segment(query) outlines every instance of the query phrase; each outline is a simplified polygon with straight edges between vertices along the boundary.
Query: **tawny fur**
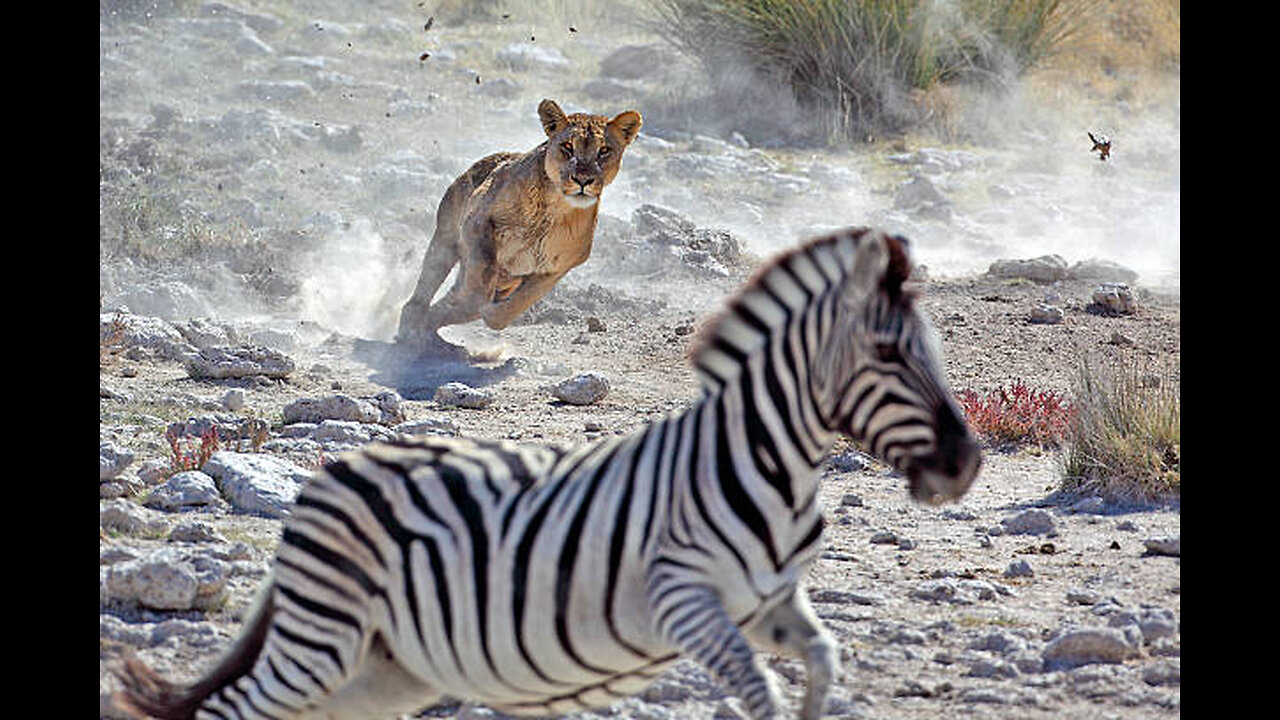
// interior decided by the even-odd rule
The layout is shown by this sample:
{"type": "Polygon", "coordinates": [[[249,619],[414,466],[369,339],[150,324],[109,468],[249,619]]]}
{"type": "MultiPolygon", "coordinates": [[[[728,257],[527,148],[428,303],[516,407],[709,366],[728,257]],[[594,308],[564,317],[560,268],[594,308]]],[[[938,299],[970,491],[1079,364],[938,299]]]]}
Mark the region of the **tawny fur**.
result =
{"type": "Polygon", "coordinates": [[[553,100],[542,100],[537,111],[548,139],[528,153],[495,153],[476,162],[450,185],[439,205],[435,232],[425,255],[416,289],[401,311],[397,341],[425,349],[440,341],[437,332],[441,327],[483,319],[490,328],[503,329],[544,295],[570,270],[586,261],[590,255],[601,191],[615,179],[623,153],[643,123],[638,112],[625,111],[612,118],[582,113],[566,115],[553,100]],[[435,304],[432,300],[454,266],[459,264],[459,276],[447,294],[435,304]]]}

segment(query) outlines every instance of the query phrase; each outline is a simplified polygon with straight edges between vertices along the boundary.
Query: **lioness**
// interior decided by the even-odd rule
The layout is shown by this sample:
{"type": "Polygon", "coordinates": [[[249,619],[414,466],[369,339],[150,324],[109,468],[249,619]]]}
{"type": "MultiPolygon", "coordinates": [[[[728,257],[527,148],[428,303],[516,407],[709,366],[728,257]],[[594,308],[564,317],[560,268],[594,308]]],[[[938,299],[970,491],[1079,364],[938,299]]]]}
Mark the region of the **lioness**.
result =
{"type": "Polygon", "coordinates": [[[501,330],[545,294],[571,269],[585,262],[590,254],[601,192],[618,173],[622,154],[642,126],[641,114],[626,110],[610,120],[603,116],[579,113],[567,116],[553,100],[543,99],[537,110],[548,139],[528,153],[495,153],[476,162],[449,186],[438,207],[435,233],[427,249],[415,291],[401,311],[397,341],[426,349],[443,342],[436,332],[442,327],[483,318],[488,327],[501,330]],[[430,302],[454,265],[461,263],[459,276],[447,294],[434,306],[430,302]]]}

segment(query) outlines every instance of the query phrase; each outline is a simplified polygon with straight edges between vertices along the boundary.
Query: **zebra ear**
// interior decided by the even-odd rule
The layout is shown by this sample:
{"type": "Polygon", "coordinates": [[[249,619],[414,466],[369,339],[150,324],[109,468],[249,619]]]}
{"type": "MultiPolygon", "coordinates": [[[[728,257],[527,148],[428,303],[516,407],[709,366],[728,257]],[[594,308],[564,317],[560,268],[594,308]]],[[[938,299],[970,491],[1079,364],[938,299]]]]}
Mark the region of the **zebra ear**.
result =
{"type": "Polygon", "coordinates": [[[889,236],[873,230],[866,233],[858,245],[849,283],[853,295],[858,298],[866,298],[879,291],[885,279],[886,270],[889,265],[891,254],[888,244],[889,236]]]}
{"type": "Polygon", "coordinates": [[[898,235],[884,235],[886,248],[888,252],[888,259],[884,274],[881,282],[882,288],[891,299],[897,300],[902,294],[902,289],[911,272],[911,265],[908,253],[908,242],[906,238],[898,235]]]}

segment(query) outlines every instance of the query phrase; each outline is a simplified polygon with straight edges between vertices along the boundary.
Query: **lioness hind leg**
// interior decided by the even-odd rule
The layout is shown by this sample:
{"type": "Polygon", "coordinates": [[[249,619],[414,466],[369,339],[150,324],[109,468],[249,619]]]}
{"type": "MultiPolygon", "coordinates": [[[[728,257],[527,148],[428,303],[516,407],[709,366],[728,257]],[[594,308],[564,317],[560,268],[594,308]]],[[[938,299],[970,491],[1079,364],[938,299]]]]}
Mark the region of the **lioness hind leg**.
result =
{"type": "Polygon", "coordinates": [[[500,330],[505,328],[521,314],[549,292],[565,273],[560,273],[524,276],[523,281],[504,297],[495,296],[494,302],[482,307],[480,315],[491,329],[500,330]]]}
{"type": "Polygon", "coordinates": [[[460,259],[457,250],[456,233],[445,233],[438,228],[425,254],[420,275],[413,294],[403,307],[400,315],[397,338],[401,342],[421,343],[440,326],[431,326],[428,316],[432,300],[449,273],[460,259]]]}

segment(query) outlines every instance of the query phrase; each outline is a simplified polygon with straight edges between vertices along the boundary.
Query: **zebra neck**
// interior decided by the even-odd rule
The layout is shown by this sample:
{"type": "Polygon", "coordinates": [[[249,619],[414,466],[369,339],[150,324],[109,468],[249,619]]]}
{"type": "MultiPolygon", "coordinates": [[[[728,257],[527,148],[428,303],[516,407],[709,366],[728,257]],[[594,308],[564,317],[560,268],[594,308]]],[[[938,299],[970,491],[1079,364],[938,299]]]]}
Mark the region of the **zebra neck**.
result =
{"type": "Polygon", "coordinates": [[[769,394],[751,382],[753,374],[745,373],[739,381],[727,384],[717,392],[706,395],[691,413],[696,416],[699,455],[704,467],[714,467],[721,490],[732,500],[739,492],[775,509],[797,512],[811,504],[817,488],[818,467],[834,445],[835,435],[824,430],[818,431],[798,420],[799,408],[785,398],[769,394]]]}

